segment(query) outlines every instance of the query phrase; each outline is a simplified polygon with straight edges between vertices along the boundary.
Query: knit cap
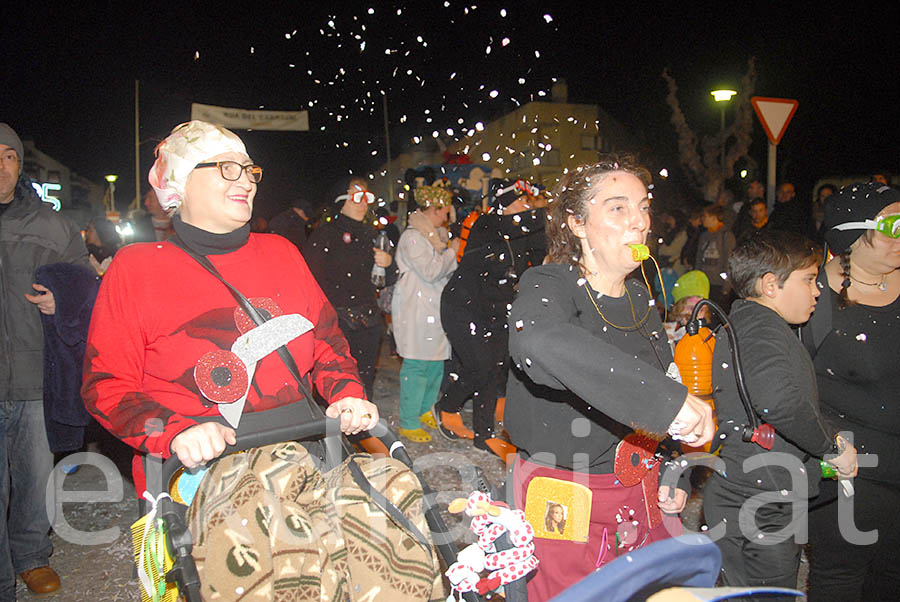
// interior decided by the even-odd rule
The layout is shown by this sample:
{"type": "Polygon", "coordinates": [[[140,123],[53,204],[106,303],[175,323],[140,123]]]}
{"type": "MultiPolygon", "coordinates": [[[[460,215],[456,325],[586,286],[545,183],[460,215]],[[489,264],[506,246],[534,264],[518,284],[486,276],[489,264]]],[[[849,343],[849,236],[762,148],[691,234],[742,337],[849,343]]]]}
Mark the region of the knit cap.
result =
{"type": "Polygon", "coordinates": [[[0,123],[0,145],[4,145],[10,147],[17,153],[19,161],[19,174],[22,173],[24,161],[24,156],[23,145],[17,133],[6,123],[0,123]]]}
{"type": "Polygon", "coordinates": [[[692,296],[696,296],[705,299],[709,298],[710,283],[705,273],[699,270],[693,270],[687,272],[678,278],[673,288],[673,299],[675,303],[683,298],[692,296]]]}

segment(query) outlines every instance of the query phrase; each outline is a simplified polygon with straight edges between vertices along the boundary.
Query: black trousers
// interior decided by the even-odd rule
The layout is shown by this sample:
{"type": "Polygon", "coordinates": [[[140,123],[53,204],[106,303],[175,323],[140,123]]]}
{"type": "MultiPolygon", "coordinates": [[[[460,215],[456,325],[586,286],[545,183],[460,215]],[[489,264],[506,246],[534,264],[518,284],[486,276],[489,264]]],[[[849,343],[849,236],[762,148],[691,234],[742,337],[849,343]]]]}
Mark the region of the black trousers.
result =
{"type": "MultiPolygon", "coordinates": [[[[770,503],[760,507],[755,516],[757,529],[747,537],[740,531],[739,518],[741,506],[760,491],[729,484],[717,474],[713,474],[706,485],[703,496],[703,507],[710,533],[722,553],[721,579],[724,585],[734,587],[766,586],[790,588],[796,588],[799,568],[801,548],[793,536],[781,540],[772,534],[782,530],[792,522],[792,508],[790,503],[770,503]],[[725,525],[725,536],[717,539],[713,535],[713,529],[721,523],[725,525]]],[[[741,598],[747,600],[792,602],[796,599],[792,596],[776,597],[764,596],[757,598],[741,598]]],[[[806,523],[805,511],[799,519],[806,523]]]]}
{"type": "Polygon", "coordinates": [[[374,400],[375,367],[378,356],[380,344],[385,331],[383,321],[372,327],[355,330],[346,327],[343,322],[339,322],[342,331],[349,344],[351,356],[357,361],[357,366],[360,378],[365,389],[366,395],[369,400],[374,400]]]}
{"type": "Polygon", "coordinates": [[[853,513],[856,529],[863,532],[878,529],[878,540],[870,545],[855,545],[845,540],[838,526],[838,483],[833,481],[823,482],[820,495],[813,500],[809,518],[811,551],[810,586],[808,598],[811,602],[831,600],[876,602],[900,600],[900,503],[900,484],[890,484],[859,478],[854,479],[853,513]]]}
{"type": "Polygon", "coordinates": [[[473,429],[476,440],[483,441],[494,436],[494,424],[497,399],[505,384],[508,349],[508,337],[504,322],[500,321],[489,324],[471,322],[457,312],[447,312],[442,305],[442,325],[452,347],[451,361],[437,406],[440,411],[458,413],[469,398],[473,398],[473,429]]]}

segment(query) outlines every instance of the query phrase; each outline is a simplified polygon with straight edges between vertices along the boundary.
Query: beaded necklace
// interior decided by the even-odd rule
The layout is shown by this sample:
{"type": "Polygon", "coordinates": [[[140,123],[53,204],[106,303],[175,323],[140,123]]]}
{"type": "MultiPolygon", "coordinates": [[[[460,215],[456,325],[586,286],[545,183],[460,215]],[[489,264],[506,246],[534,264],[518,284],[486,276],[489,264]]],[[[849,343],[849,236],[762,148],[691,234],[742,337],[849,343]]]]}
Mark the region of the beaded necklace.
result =
{"type": "Polygon", "coordinates": [[[632,299],[626,284],[625,290],[628,300],[634,322],[632,326],[623,326],[617,325],[609,321],[604,315],[597,304],[587,285],[586,281],[584,288],[591,302],[598,314],[605,323],[612,327],[622,331],[634,331],[639,329],[649,318],[652,307],[648,305],[647,313],[638,322],[636,315],[632,299]]]}

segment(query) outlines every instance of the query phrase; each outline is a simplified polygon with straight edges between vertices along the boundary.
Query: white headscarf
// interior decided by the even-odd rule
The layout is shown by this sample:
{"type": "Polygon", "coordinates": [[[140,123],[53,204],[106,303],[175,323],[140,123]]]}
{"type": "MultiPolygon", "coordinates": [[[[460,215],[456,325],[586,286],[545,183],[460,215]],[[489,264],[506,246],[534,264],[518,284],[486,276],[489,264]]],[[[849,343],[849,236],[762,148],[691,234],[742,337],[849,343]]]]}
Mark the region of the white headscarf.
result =
{"type": "Polygon", "coordinates": [[[189,121],[178,126],[155,148],[156,160],[151,168],[148,179],[156,194],[163,209],[170,214],[181,206],[184,196],[184,189],[188,176],[197,164],[217,155],[228,152],[236,152],[247,155],[246,148],[238,136],[225,128],[202,121],[189,121]]]}

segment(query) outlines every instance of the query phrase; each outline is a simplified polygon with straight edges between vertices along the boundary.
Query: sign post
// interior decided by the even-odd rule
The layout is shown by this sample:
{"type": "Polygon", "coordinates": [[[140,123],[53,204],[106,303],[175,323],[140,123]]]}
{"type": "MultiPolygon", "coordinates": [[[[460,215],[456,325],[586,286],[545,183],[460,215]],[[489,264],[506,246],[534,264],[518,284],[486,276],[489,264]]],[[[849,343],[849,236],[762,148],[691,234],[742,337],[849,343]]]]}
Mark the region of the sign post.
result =
{"type": "Polygon", "coordinates": [[[770,215],[774,207],[775,201],[776,167],[776,152],[777,146],[785,131],[799,104],[797,100],[793,99],[762,97],[755,96],[750,99],[753,107],[769,139],[769,145],[767,169],[767,207],[770,215]]]}

